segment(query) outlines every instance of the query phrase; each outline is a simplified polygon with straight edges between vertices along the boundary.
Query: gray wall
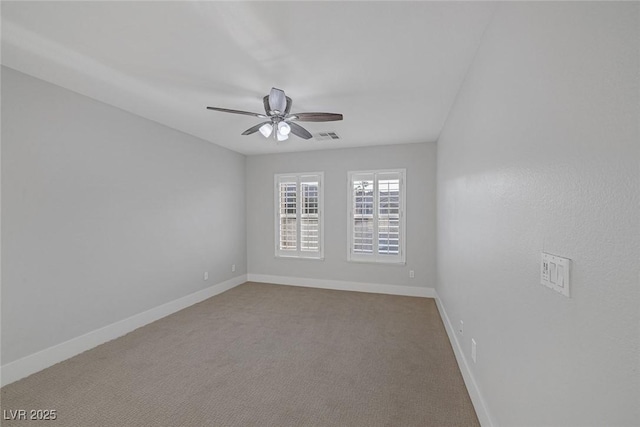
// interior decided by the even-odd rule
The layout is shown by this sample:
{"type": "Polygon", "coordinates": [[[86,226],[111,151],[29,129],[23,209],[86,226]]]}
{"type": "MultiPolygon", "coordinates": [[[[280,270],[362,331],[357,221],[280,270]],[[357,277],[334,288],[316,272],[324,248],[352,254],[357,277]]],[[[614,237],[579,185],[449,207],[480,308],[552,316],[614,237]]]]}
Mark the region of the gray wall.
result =
{"type": "Polygon", "coordinates": [[[2,364],[6,363],[239,275],[246,273],[245,203],[244,198],[245,158],[241,155],[7,68],[2,68],[2,364]],[[203,281],[203,271],[209,271],[209,281],[203,281]],[[231,273],[232,263],[237,264],[237,272],[231,273]]]}
{"type": "Polygon", "coordinates": [[[470,339],[475,338],[478,344],[477,364],[469,364],[498,426],[640,426],[640,333],[639,258],[640,254],[639,193],[640,136],[639,131],[639,3],[500,3],[438,144],[438,292],[454,325],[464,319],[463,351],[470,361],[470,339]],[[539,284],[541,250],[573,259],[572,296],[570,300],[539,284]]]}
{"type": "MultiPolygon", "coordinates": [[[[247,160],[247,234],[248,268],[250,273],[284,276],[435,288],[435,185],[436,146],[432,143],[424,143],[364,148],[330,150],[296,153],[249,156],[247,160]],[[407,245],[406,266],[354,263],[347,262],[347,172],[351,170],[386,169],[406,167],[406,195],[407,245]],[[325,171],[324,202],[325,240],[324,261],[274,258],[274,173],[312,172],[325,171]],[[409,269],[415,270],[415,279],[409,279],[409,269]]],[[[289,144],[304,144],[309,142],[293,140],[289,144]]]]}

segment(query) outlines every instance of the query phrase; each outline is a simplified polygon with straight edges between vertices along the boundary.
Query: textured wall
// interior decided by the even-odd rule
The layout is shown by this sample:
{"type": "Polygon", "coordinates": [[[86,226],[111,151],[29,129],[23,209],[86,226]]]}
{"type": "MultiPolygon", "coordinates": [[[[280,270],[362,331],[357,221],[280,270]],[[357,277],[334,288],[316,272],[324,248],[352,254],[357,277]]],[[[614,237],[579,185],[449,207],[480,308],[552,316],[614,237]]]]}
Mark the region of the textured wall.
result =
{"type": "MultiPolygon", "coordinates": [[[[250,273],[283,276],[435,288],[435,177],[436,145],[431,143],[376,147],[253,156],[247,157],[247,230],[248,268],[250,273]],[[406,192],[407,248],[406,265],[388,265],[347,262],[347,171],[354,170],[388,169],[406,168],[406,192]],[[324,171],[325,224],[325,257],[324,261],[312,260],[274,258],[274,173],[324,171]],[[409,279],[409,270],[415,270],[415,279],[409,279]]],[[[289,144],[305,144],[310,142],[291,140],[289,144]]]]}
{"type": "Polygon", "coordinates": [[[488,30],[438,144],[438,292],[453,323],[464,320],[463,351],[470,360],[470,339],[475,338],[478,344],[478,361],[470,366],[498,426],[623,426],[640,425],[640,408],[639,187],[639,3],[543,3],[501,3],[488,30]],[[572,296],[570,300],[540,285],[539,260],[541,250],[573,259],[572,296]]]}
{"type": "Polygon", "coordinates": [[[7,68],[2,68],[2,360],[4,364],[246,272],[244,181],[244,156],[7,68]],[[209,271],[209,281],[203,281],[203,271],[209,271]],[[237,272],[231,273],[231,263],[237,264],[237,272]]]}

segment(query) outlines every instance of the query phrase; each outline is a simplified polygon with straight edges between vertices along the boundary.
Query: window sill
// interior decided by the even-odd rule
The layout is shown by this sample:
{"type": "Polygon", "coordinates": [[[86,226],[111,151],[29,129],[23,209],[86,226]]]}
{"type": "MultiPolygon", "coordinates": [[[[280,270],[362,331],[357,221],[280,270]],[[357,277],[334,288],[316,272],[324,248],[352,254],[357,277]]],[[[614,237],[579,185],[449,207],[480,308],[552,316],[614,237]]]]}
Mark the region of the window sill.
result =
{"type": "Polygon", "coordinates": [[[397,261],[388,261],[372,259],[371,260],[363,259],[348,259],[347,261],[350,263],[372,264],[387,265],[398,266],[402,266],[406,265],[406,261],[405,260],[397,261]]]}
{"type": "Polygon", "coordinates": [[[302,260],[321,261],[325,261],[323,256],[319,257],[302,256],[294,255],[275,255],[274,257],[277,259],[283,259],[302,260]]]}

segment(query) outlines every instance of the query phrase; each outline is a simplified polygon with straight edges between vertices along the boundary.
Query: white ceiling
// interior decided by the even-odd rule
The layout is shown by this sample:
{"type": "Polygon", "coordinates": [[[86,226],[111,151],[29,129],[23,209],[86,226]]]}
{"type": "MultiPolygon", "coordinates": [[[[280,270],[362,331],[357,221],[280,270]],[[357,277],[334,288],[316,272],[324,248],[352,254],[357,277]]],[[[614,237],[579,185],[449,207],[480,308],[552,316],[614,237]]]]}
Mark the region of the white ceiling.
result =
{"type": "Polygon", "coordinates": [[[239,152],[249,154],[402,143],[436,141],[493,12],[494,4],[480,2],[37,2],[2,2],[2,64],[239,152]],[[261,119],[205,110],[206,105],[263,113],[262,99],[273,86],[284,89],[293,100],[294,112],[318,111],[343,113],[343,122],[302,123],[310,132],[335,131],[343,138],[337,141],[304,140],[293,137],[280,145],[258,133],[247,137],[239,135],[261,119]]]}

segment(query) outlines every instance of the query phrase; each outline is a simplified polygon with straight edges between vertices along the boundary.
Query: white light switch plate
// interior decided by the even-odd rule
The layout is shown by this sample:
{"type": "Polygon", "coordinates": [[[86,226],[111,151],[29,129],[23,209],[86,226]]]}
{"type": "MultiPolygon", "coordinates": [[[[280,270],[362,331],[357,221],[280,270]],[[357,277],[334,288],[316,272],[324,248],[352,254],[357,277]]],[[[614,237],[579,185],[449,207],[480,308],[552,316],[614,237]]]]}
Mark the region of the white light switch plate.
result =
{"type": "Polygon", "coordinates": [[[541,259],[541,284],[546,286],[570,298],[570,266],[571,260],[543,252],[541,259]]]}

